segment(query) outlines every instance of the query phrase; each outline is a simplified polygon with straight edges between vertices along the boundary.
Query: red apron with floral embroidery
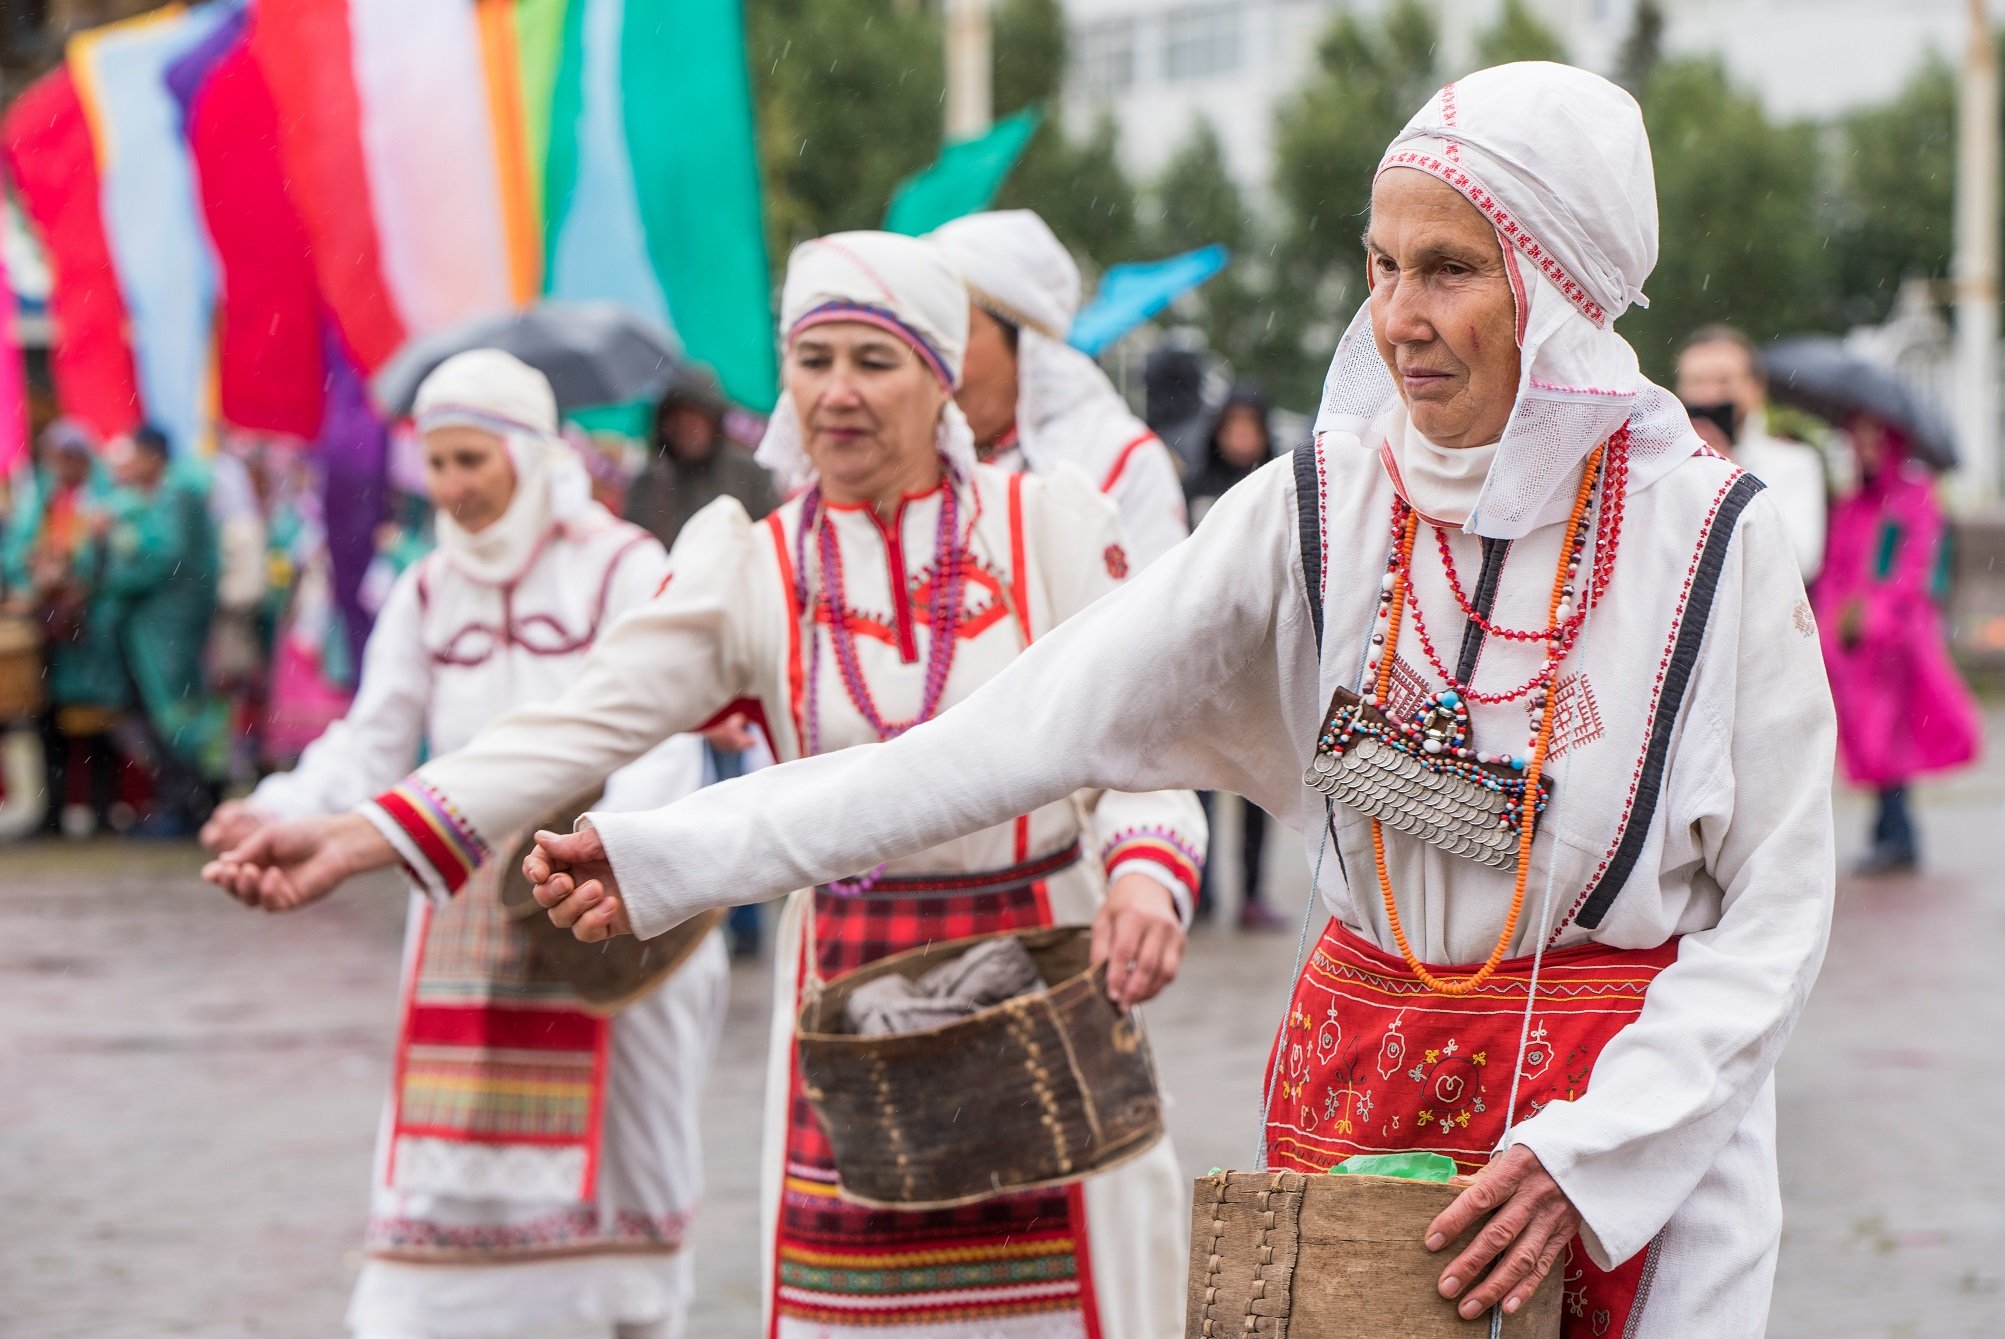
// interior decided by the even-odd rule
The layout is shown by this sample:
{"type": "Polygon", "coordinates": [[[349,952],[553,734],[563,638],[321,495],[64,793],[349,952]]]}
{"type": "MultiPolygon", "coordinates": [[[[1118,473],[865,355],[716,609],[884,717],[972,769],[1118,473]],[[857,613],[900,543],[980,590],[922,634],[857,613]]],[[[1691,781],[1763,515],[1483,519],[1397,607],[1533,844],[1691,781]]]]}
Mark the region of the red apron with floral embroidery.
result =
{"type": "MultiPolygon", "coordinates": [[[[1463,997],[1432,993],[1400,958],[1387,954],[1332,920],[1303,968],[1272,1061],[1273,1086],[1266,1131],[1270,1167],[1320,1173],[1351,1155],[1419,1151],[1450,1155],[1466,1173],[1483,1167],[1503,1135],[1531,976],[1531,958],[1507,959],[1481,988],[1463,997]]],[[[1521,1118],[1584,1092],[1595,1062],[1608,1040],[1640,1014],[1649,983],[1678,956],[1675,938],[1652,950],[1617,950],[1591,944],[1546,952],[1540,968],[1537,1003],[1520,1063],[1517,1108],[1521,1118]]],[[[1623,1335],[1643,1302],[1654,1246],[1609,1272],[1598,1269],[1575,1240],[1562,1266],[1565,1339],[1623,1335]]]]}

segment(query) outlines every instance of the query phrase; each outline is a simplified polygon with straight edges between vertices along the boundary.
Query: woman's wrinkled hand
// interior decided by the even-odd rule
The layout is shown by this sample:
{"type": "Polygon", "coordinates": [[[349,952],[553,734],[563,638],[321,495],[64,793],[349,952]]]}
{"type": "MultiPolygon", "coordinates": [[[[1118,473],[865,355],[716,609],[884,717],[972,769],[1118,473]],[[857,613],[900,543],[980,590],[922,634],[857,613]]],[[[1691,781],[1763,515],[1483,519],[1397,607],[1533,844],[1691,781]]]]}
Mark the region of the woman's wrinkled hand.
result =
{"type": "Polygon", "coordinates": [[[633,933],[618,884],[598,833],[590,828],[566,835],[539,830],[521,868],[539,904],[544,907],[555,925],[570,929],[579,941],[596,942],[633,933]]]}
{"type": "Polygon", "coordinates": [[[1108,962],[1108,996],[1124,1009],[1153,998],[1173,980],[1180,966],[1187,938],[1172,895],[1162,884],[1143,874],[1128,874],[1113,881],[1091,929],[1091,963],[1108,962]]]}
{"type": "Polygon", "coordinates": [[[1437,1285],[1443,1298],[1461,1299],[1457,1310],[1464,1319],[1475,1319],[1499,1304],[1510,1315],[1529,1300],[1582,1226],[1581,1216],[1530,1148],[1516,1144],[1493,1160],[1428,1228],[1425,1244],[1430,1252],[1442,1249],[1487,1216],[1489,1220],[1443,1272],[1437,1285]]]}

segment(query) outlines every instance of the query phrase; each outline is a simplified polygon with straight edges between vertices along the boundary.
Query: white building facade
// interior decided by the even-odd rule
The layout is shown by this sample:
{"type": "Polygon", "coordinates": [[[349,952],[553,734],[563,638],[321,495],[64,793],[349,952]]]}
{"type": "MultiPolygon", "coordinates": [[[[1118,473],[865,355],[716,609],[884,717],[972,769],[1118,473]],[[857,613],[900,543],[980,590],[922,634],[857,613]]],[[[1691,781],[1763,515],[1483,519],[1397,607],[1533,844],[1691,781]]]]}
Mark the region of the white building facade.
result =
{"type": "MultiPolygon", "coordinates": [[[[1088,125],[1105,110],[1119,123],[1126,167],[1144,179],[1154,176],[1187,140],[1199,116],[1213,123],[1238,181],[1258,195],[1268,183],[1275,111],[1315,71],[1317,42],[1337,16],[1348,12],[1369,20],[1384,10],[1388,0],[1063,0],[1072,45],[1065,108],[1074,125],[1088,125]]],[[[1821,120],[1893,96],[1931,51],[1954,61],[1964,48],[1967,0],[1660,0],[1666,54],[1718,53],[1737,83],[1759,94],[1775,117],[1821,120]]],[[[1561,37],[1574,63],[1611,74],[1633,21],[1636,0],[1527,0],[1528,8],[1561,37]]],[[[1472,65],[1476,35],[1493,23],[1504,0],[1433,0],[1440,20],[1446,66],[1472,65]]],[[[2005,18],[2005,0],[1985,0],[1995,19],[2005,18]]]]}

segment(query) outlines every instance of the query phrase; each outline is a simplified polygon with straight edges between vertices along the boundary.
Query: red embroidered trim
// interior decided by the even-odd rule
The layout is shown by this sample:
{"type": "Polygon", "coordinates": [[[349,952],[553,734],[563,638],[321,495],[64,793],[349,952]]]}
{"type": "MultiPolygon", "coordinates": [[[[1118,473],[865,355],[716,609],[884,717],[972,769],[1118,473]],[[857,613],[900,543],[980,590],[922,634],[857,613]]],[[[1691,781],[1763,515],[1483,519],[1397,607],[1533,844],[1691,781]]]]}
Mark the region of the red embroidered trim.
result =
{"type": "Polygon", "coordinates": [[[1028,598],[1027,563],[1022,497],[1023,476],[1020,472],[1009,477],[1010,583],[1023,646],[1028,647],[1033,639],[1028,598]]]}
{"type": "Polygon", "coordinates": [[[373,1253],[442,1251],[469,1252],[531,1252],[590,1244],[623,1245],[633,1247],[657,1246],[672,1250],[680,1246],[692,1217],[686,1214],[645,1215],[628,1210],[617,1211],[609,1228],[603,1227],[597,1206],[572,1207],[529,1221],[512,1224],[449,1225],[418,1218],[382,1216],[369,1220],[367,1241],[373,1253]]]}
{"type": "Polygon", "coordinates": [[[1125,578],[1129,570],[1127,557],[1121,545],[1115,544],[1107,547],[1102,555],[1109,575],[1117,581],[1125,578]]]}
{"type": "Polygon", "coordinates": [[[1490,217],[1500,234],[1535,264],[1575,306],[1597,326],[1605,328],[1608,322],[1608,313],[1515,218],[1483,184],[1458,164],[1414,149],[1387,156],[1380,168],[1409,167],[1435,175],[1454,188],[1490,217]]]}
{"type": "Polygon", "coordinates": [[[1111,492],[1120,481],[1132,457],[1137,451],[1151,443],[1161,444],[1154,432],[1145,431],[1121,448],[1099,489],[1104,493],[1111,492]]]}
{"type": "MultiPolygon", "coordinates": [[[[426,648],[433,663],[471,669],[485,663],[501,648],[513,647],[540,658],[575,654],[591,646],[604,622],[613,582],[622,563],[631,552],[653,538],[636,527],[625,527],[633,531],[610,558],[602,572],[589,624],[580,632],[573,634],[551,614],[535,613],[516,620],[513,611],[513,597],[521,575],[499,587],[504,613],[500,627],[475,621],[465,625],[444,639],[443,644],[426,648]],[[479,651],[461,649],[465,640],[483,634],[491,640],[479,651]],[[528,635],[532,629],[547,629],[555,636],[533,642],[528,635]]],[[[522,573],[532,570],[545,547],[556,534],[554,529],[540,544],[522,573]]],[[[666,588],[669,577],[665,577],[656,595],[666,588]]]]}
{"type": "Polygon", "coordinates": [[[1573,386],[1531,378],[1530,383],[1534,388],[1557,393],[1586,395],[1611,398],[1630,399],[1635,398],[1634,393],[1606,388],[1573,386]]]}
{"type": "Polygon", "coordinates": [[[787,612],[788,643],[787,676],[790,710],[795,732],[796,752],[805,736],[804,721],[804,670],[801,651],[801,609],[796,581],[781,514],[776,511],[766,520],[775,550],[787,612]]]}

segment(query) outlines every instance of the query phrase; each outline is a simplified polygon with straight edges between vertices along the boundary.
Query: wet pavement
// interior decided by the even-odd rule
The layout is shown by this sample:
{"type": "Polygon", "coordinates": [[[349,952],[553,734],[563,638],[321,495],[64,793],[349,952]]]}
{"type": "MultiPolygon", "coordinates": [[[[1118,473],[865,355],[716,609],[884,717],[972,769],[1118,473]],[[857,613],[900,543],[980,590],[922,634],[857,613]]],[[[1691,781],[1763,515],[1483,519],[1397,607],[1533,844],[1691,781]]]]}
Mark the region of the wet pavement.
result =
{"type": "MultiPolygon", "coordinates": [[[[394,882],[380,878],[293,917],[249,914],[196,882],[193,848],[107,843],[0,848],[0,1334],[12,1339],[335,1337],[356,1266],[372,1136],[388,1072],[403,899],[394,882]]],[[[2005,763],[1996,762],[1920,793],[1932,862],[1924,878],[1845,884],[1825,975],[1779,1071],[1786,1236],[1770,1335],[1782,1339],[2005,1336],[2005,1159],[1991,1141],[2005,1100],[2005,1034],[1999,964],[2005,961],[2005,763]]],[[[1297,935],[1200,930],[1182,982],[1150,1014],[1181,1157],[1192,1175],[1253,1157],[1262,1055],[1286,996],[1297,935]]],[[[757,1332],[757,1119],[769,1005],[766,969],[753,963],[736,969],[724,1051],[707,1098],[709,1200],[696,1230],[702,1283],[691,1334],[736,1337],[757,1332]]],[[[1300,914],[1307,877],[1291,834],[1271,853],[1272,905],[1300,914]]],[[[1841,846],[1864,827],[1863,808],[1849,796],[1840,811],[1841,846]]],[[[1993,717],[1991,739],[2005,741],[2005,716],[1993,717]]]]}

